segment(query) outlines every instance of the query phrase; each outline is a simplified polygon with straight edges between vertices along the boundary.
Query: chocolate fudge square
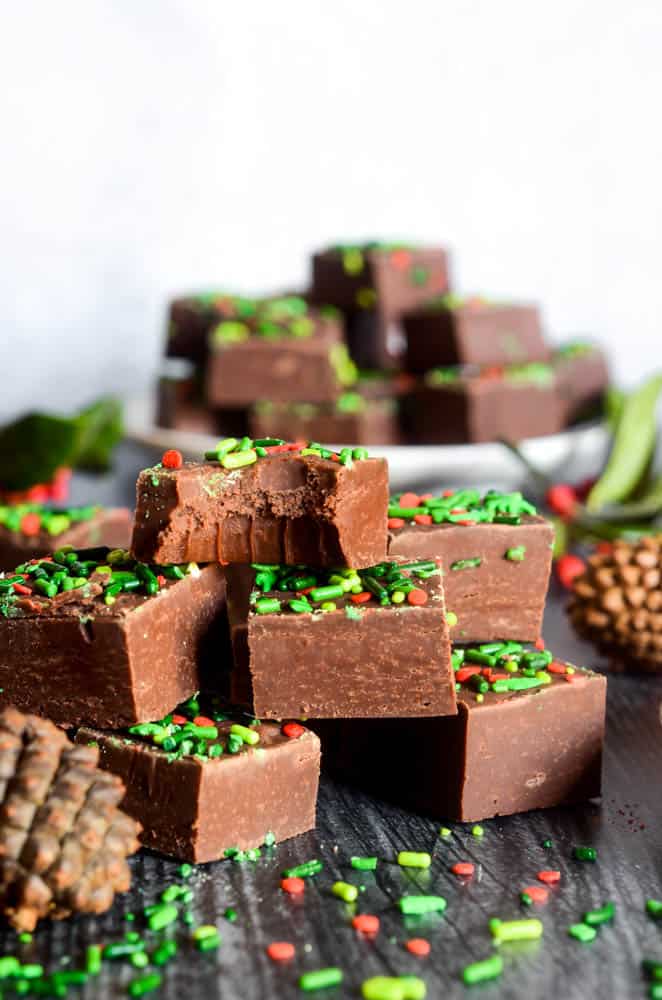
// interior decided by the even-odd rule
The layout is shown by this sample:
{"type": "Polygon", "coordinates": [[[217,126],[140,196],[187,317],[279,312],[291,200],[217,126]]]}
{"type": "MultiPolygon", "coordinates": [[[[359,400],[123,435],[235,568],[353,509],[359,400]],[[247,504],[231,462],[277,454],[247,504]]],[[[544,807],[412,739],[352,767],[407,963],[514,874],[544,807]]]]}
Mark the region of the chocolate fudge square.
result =
{"type": "Polygon", "coordinates": [[[261,303],[254,318],[244,321],[224,321],[214,326],[209,335],[210,350],[206,380],[207,399],[212,406],[224,408],[248,407],[257,400],[267,399],[277,402],[331,402],[356,380],[357,373],[345,346],[342,319],[338,310],[330,308],[315,308],[299,297],[288,297],[261,303]]]}
{"type": "Polygon", "coordinates": [[[51,557],[26,563],[0,580],[0,683],[5,699],[22,710],[46,716],[62,726],[86,723],[105,728],[121,727],[158,718],[210,679],[220,687],[226,662],[225,578],[219,565],[159,567],[136,563],[125,551],[99,548],[86,550],[60,550],[51,557]]]}
{"type": "Polygon", "coordinates": [[[251,578],[241,567],[228,567],[229,614],[235,658],[230,696],[261,718],[320,718],[445,715],[456,712],[450,657],[449,631],[446,619],[440,571],[434,562],[384,563],[365,570],[314,571],[307,567],[255,567],[251,578]]]}
{"type": "Polygon", "coordinates": [[[448,258],[445,249],[397,243],[371,242],[334,246],[315,254],[312,263],[312,283],[311,296],[314,302],[332,304],[344,312],[348,325],[347,332],[351,355],[358,365],[367,368],[396,368],[405,345],[399,323],[402,313],[447,290],[449,285],[448,258]]]}
{"type": "Polygon", "coordinates": [[[316,734],[297,723],[285,725],[252,720],[244,716],[213,712],[211,718],[189,708],[194,700],[157,722],[133,727],[128,731],[113,733],[85,727],[77,731],[76,742],[99,746],[99,765],[123,779],[127,789],[121,808],[142,824],[142,845],[183,861],[202,863],[237,856],[239,852],[253,852],[314,828],[320,765],[320,744],[316,734]]]}
{"type": "Polygon", "coordinates": [[[480,365],[507,365],[548,361],[550,353],[544,339],[538,309],[532,305],[513,303],[492,303],[478,297],[462,298],[452,293],[436,297],[423,306],[404,314],[402,321],[407,344],[406,355],[406,366],[409,371],[421,374],[439,366],[475,364],[480,365]]]}
{"type": "Polygon", "coordinates": [[[437,560],[442,567],[446,607],[458,617],[452,633],[455,642],[482,642],[504,639],[534,642],[540,636],[551,566],[554,529],[519,492],[503,493],[493,490],[482,495],[477,491],[468,489],[456,491],[450,490],[438,497],[409,493],[394,495],[389,506],[389,557],[402,559],[437,560]]]}
{"type": "Polygon", "coordinates": [[[258,308],[259,299],[217,291],[211,291],[191,294],[176,298],[171,302],[168,312],[166,355],[170,357],[187,359],[198,364],[206,362],[209,347],[208,343],[210,330],[222,321],[232,321],[243,322],[254,316],[258,308]]]}
{"type": "Polygon", "coordinates": [[[161,563],[200,562],[249,563],[254,562],[363,567],[379,562],[386,557],[387,533],[388,474],[386,460],[369,458],[365,449],[343,449],[338,455],[319,446],[308,446],[305,441],[288,444],[280,439],[227,439],[202,463],[186,463],[176,471],[159,466],[141,471],[137,483],[137,502],[132,541],[133,552],[137,559],[161,563]]]}
{"type": "Polygon", "coordinates": [[[603,410],[604,399],[610,380],[606,355],[596,345],[585,341],[576,341],[562,346],[554,353],[553,362],[565,423],[569,423],[583,418],[599,416],[603,410]]]}
{"type": "Polygon", "coordinates": [[[299,403],[285,403],[281,404],[266,402],[256,404],[251,413],[250,431],[254,438],[290,436],[299,439],[312,440],[325,443],[352,443],[357,445],[394,444],[400,442],[400,431],[396,399],[384,398],[369,398],[358,392],[347,392],[338,398],[335,403],[323,404],[299,403]]]}
{"type": "Polygon", "coordinates": [[[453,654],[456,669],[458,713],[455,717],[413,720],[372,720],[368,722],[315,723],[321,735],[325,765],[331,772],[389,800],[446,821],[472,822],[502,815],[581,802],[600,795],[605,715],[606,679],[601,675],[554,660],[546,651],[518,649],[515,643],[493,643],[467,649],[456,647],[453,654]],[[403,753],[403,748],[415,749],[415,763],[410,753],[403,753]]]}
{"type": "Polygon", "coordinates": [[[9,569],[26,560],[45,555],[57,548],[68,545],[78,548],[105,546],[110,548],[127,547],[131,530],[131,518],[127,508],[106,508],[99,505],[72,507],[53,507],[39,503],[23,503],[11,506],[0,506],[0,569],[9,569]]]}
{"type": "Polygon", "coordinates": [[[409,432],[418,443],[444,443],[491,442],[503,438],[515,441],[525,438],[557,433],[565,426],[553,368],[540,362],[527,365],[485,369],[457,368],[437,368],[427,373],[405,402],[406,425],[409,432]]]}

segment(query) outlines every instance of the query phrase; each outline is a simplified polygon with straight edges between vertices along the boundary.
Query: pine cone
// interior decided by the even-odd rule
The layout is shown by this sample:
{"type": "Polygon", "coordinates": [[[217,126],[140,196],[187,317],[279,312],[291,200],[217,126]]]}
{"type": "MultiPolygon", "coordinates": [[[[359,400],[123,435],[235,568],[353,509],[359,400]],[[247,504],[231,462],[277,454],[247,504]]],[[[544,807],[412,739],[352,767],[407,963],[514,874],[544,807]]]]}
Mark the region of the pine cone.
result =
{"type": "Polygon", "coordinates": [[[662,671],[662,596],[661,579],[662,535],[645,537],[634,544],[619,540],[614,543],[612,552],[592,555],[589,559],[586,572],[574,580],[572,598],[568,610],[572,623],[579,633],[594,642],[601,651],[615,657],[625,665],[642,671],[657,672],[662,671]]]}
{"type": "Polygon", "coordinates": [[[115,893],[129,890],[130,873],[126,858],[138,848],[139,825],[117,808],[125,792],[121,779],[97,768],[98,748],[75,745],[50,721],[9,708],[0,713],[0,908],[18,931],[32,931],[40,917],[62,918],[74,911],[100,913],[111,907],[115,893]]]}

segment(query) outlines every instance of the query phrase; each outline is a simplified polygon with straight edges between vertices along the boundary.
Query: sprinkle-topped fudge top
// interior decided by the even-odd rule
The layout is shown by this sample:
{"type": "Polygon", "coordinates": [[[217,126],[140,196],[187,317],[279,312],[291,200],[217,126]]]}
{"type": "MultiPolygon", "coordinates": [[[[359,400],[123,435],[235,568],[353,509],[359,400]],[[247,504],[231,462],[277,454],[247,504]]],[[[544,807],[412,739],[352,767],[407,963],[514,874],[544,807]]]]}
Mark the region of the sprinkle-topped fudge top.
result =
{"type": "Polygon", "coordinates": [[[270,340],[279,340],[283,338],[306,339],[316,333],[332,332],[339,337],[341,333],[340,314],[333,306],[312,306],[301,296],[284,296],[277,298],[254,300],[242,300],[241,309],[220,321],[210,332],[210,345],[215,348],[221,348],[243,342],[253,336],[270,340]]]}
{"type": "Polygon", "coordinates": [[[486,523],[495,524],[518,525],[524,519],[537,515],[537,508],[525,499],[519,491],[507,493],[491,490],[482,495],[476,489],[448,490],[436,497],[431,494],[420,495],[410,492],[397,494],[390,499],[388,510],[389,529],[396,530],[408,524],[423,527],[444,524],[467,526],[486,523]]]}
{"type": "Polygon", "coordinates": [[[250,611],[256,615],[293,614],[298,615],[309,614],[314,616],[343,611],[347,618],[359,620],[365,611],[380,608],[398,609],[422,607],[431,602],[443,602],[440,567],[434,560],[405,562],[384,562],[366,569],[357,570],[351,569],[323,570],[300,566],[277,566],[253,564],[255,572],[254,588],[250,596],[250,611]]]}
{"type": "MultiPolygon", "coordinates": [[[[242,438],[227,438],[220,440],[213,450],[205,452],[204,457],[205,463],[216,463],[228,471],[240,470],[255,464],[260,460],[278,456],[290,458],[304,458],[308,456],[351,468],[354,462],[369,459],[368,450],[362,447],[347,447],[336,452],[316,442],[303,440],[291,442],[276,437],[255,439],[246,436],[242,438]]],[[[183,461],[179,453],[170,451],[165,453],[161,462],[142,471],[141,476],[151,476],[153,486],[158,486],[162,476],[175,475],[181,468],[190,469],[198,467],[201,463],[183,461]]]]}
{"type": "Polygon", "coordinates": [[[165,566],[150,565],[136,561],[125,549],[98,548],[77,551],[66,545],[49,556],[30,560],[18,566],[13,573],[3,574],[0,578],[0,614],[6,618],[37,616],[79,616],[84,609],[96,615],[117,616],[135,610],[147,600],[167,590],[185,577],[201,573],[197,564],[165,566]]]}
{"type": "Polygon", "coordinates": [[[553,365],[543,362],[530,362],[516,365],[493,365],[482,367],[472,365],[440,367],[434,368],[427,372],[423,378],[427,387],[438,388],[464,389],[467,385],[501,382],[517,385],[532,385],[544,388],[553,387],[555,383],[555,373],[553,365]]]}
{"type": "Polygon", "coordinates": [[[459,699],[473,706],[489,705],[513,695],[527,693],[553,685],[570,683],[581,684],[592,678],[601,677],[590,670],[557,660],[540,642],[532,647],[511,641],[496,641],[473,646],[454,648],[452,654],[456,691],[459,699]]]}
{"type": "Polygon", "coordinates": [[[90,521],[104,509],[98,505],[60,508],[47,506],[41,503],[22,503],[14,505],[0,505],[0,527],[10,532],[22,534],[29,537],[43,534],[54,537],[68,531],[71,526],[90,521]]]}

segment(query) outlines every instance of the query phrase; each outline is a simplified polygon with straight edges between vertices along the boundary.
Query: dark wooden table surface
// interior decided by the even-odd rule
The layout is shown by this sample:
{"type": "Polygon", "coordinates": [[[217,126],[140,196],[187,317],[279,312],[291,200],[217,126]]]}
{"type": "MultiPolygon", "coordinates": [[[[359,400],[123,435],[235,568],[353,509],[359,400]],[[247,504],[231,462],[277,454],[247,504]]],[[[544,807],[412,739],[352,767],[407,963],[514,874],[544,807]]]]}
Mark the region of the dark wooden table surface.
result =
{"type": "MultiPolygon", "coordinates": [[[[473,837],[470,827],[453,824],[450,839],[439,838],[440,821],[399,809],[327,780],[321,782],[317,830],[267,851],[256,863],[219,863],[198,868],[190,879],[196,923],[216,923],[221,930],[221,949],[205,955],[193,950],[183,924],[172,931],[179,944],[179,956],[163,969],[163,984],[153,996],[247,1000],[283,1000],[303,996],[296,983],[301,972],[337,964],[345,972],[343,985],[314,995],[337,998],[359,998],[362,980],[373,975],[416,974],[426,981],[428,998],[471,995],[500,998],[623,998],[647,996],[641,969],[642,957],[662,958],[662,927],[645,914],[645,899],[662,897],[662,804],[660,780],[662,678],[610,674],[608,690],[608,725],[602,802],[484,822],[484,837],[473,837]],[[519,901],[519,893],[544,868],[560,869],[562,875],[546,906],[534,909],[544,924],[544,937],[536,944],[502,949],[506,965],[501,980],[469,991],[460,981],[463,966],[492,952],[487,920],[532,915],[519,901]],[[355,909],[329,894],[336,878],[362,884],[358,910],[379,915],[382,929],[374,942],[361,939],[349,924],[355,909]],[[609,900],[616,903],[616,917],[591,944],[581,944],[567,936],[567,929],[585,911],[609,900]],[[307,882],[305,896],[295,899],[278,890],[281,868],[315,857],[324,861],[324,872],[307,882]],[[393,904],[405,892],[439,893],[449,900],[445,915],[403,919],[393,904]],[[401,848],[431,852],[433,867],[419,874],[399,868],[393,859],[401,848]],[[265,947],[276,939],[296,945],[296,959],[282,966],[266,958],[265,947]],[[431,954],[422,960],[406,952],[404,942],[414,935],[429,939],[431,954]],[[378,855],[377,872],[358,873],[348,866],[351,855],[378,855]],[[473,879],[463,885],[448,869],[456,860],[470,860],[477,866],[473,879]],[[599,854],[595,864],[572,860],[573,845],[593,845],[599,854]],[[222,915],[229,906],[238,912],[233,923],[222,915]],[[553,847],[541,846],[548,837],[553,847]]],[[[100,919],[77,918],[38,929],[31,944],[19,945],[13,932],[4,933],[0,952],[42,962],[50,969],[77,966],[87,943],[116,941],[130,926],[123,916],[156,900],[163,888],[178,879],[176,864],[143,851],[133,861],[133,889],[100,919]]],[[[127,444],[121,448],[116,475],[99,481],[76,480],[74,500],[131,501],[135,472],[154,457],[127,444]]],[[[545,640],[558,656],[583,664],[601,667],[591,648],[574,638],[564,616],[562,595],[552,588],[545,623],[545,640]]],[[[128,982],[139,973],[124,962],[106,962],[101,977],[70,993],[92,998],[125,996],[128,982]]],[[[412,766],[425,766],[412,747],[412,766]]],[[[495,765],[506,771],[510,763],[506,757],[495,765]]]]}

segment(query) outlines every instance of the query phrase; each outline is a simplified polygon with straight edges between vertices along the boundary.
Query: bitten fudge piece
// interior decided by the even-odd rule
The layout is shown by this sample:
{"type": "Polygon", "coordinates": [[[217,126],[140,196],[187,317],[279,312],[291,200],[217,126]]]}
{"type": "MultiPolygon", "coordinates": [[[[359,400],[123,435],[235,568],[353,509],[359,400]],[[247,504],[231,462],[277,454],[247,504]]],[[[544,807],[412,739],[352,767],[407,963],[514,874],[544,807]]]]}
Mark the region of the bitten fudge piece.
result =
{"type": "Polygon", "coordinates": [[[546,651],[523,651],[516,643],[490,644],[470,649],[455,648],[453,655],[458,683],[458,715],[453,717],[424,720],[384,720],[315,724],[321,733],[325,766],[339,777],[353,780],[374,793],[420,811],[446,820],[466,822],[582,801],[600,795],[605,713],[606,679],[596,673],[556,661],[546,651]]]}
{"type": "Polygon", "coordinates": [[[419,443],[444,443],[489,442],[502,438],[513,440],[557,433],[563,428],[563,416],[552,367],[540,362],[525,365],[477,370],[458,368],[437,368],[428,373],[408,398],[406,404],[407,428],[419,443]]]}
{"type": "Polygon", "coordinates": [[[325,404],[298,403],[282,404],[266,402],[256,404],[251,414],[250,431],[255,438],[291,436],[295,438],[325,442],[352,442],[359,445],[386,444],[399,443],[400,431],[396,399],[369,398],[358,392],[346,392],[333,403],[325,404]]]}
{"type": "Polygon", "coordinates": [[[137,483],[137,503],[132,542],[135,558],[166,564],[190,561],[236,563],[253,562],[365,567],[385,559],[387,542],[386,513],[388,498],[388,481],[386,460],[369,458],[364,448],[344,449],[337,455],[319,446],[306,446],[306,442],[286,443],[279,439],[254,440],[223,440],[205,463],[186,463],[176,471],[159,466],[141,471],[137,483]]]}
{"type": "Polygon", "coordinates": [[[519,492],[505,494],[492,490],[482,496],[475,490],[449,491],[438,497],[408,493],[393,496],[389,507],[389,556],[404,559],[438,560],[442,566],[446,606],[458,619],[452,635],[456,642],[490,641],[499,638],[534,642],[540,635],[551,565],[554,529],[519,492]]]}
{"type": "Polygon", "coordinates": [[[462,298],[451,293],[431,300],[421,307],[405,314],[402,321],[407,344],[406,366],[409,371],[422,374],[438,366],[471,364],[482,365],[509,365],[548,360],[550,352],[544,340],[537,306],[521,304],[492,303],[478,297],[462,298]]]}
{"type": "Polygon", "coordinates": [[[123,779],[128,788],[121,808],[142,823],[142,845],[182,860],[201,863],[251,852],[250,857],[258,857],[262,845],[269,846],[314,828],[320,764],[319,737],[299,724],[280,725],[212,711],[210,717],[201,715],[194,699],[157,723],[141,724],[119,734],[84,728],[77,731],[77,743],[98,745],[100,766],[123,779]]]}
{"type": "Polygon", "coordinates": [[[314,255],[311,297],[318,303],[330,303],[344,311],[348,324],[348,337],[351,355],[358,365],[369,368],[397,368],[405,344],[399,324],[402,313],[447,290],[449,283],[447,253],[442,249],[401,244],[372,242],[363,244],[333,246],[314,255]]]}
{"type": "Polygon", "coordinates": [[[0,506],[0,569],[10,569],[25,560],[48,554],[55,548],[70,545],[77,549],[103,545],[112,548],[128,546],[131,528],[130,514],[127,508],[105,508],[99,505],[78,507],[58,508],[38,503],[27,503],[14,506],[0,506]]]}
{"type": "Polygon", "coordinates": [[[56,552],[53,557],[23,564],[0,581],[0,684],[5,698],[21,709],[47,716],[60,725],[85,723],[112,728],[155,719],[200,688],[209,679],[220,685],[227,627],[225,619],[225,580],[220,566],[155,567],[136,563],[125,551],[103,548],[56,552]]]}
{"type": "Polygon", "coordinates": [[[446,619],[440,571],[433,561],[403,563],[384,563],[365,570],[317,571],[301,567],[255,567],[254,586],[250,593],[246,624],[242,625],[241,602],[245,597],[245,570],[229,566],[228,589],[232,594],[237,569],[241,575],[231,617],[235,663],[232,675],[231,697],[263,718],[309,717],[318,718],[445,715],[456,712],[450,657],[449,633],[446,619]]]}
{"type": "Polygon", "coordinates": [[[250,406],[254,401],[264,399],[280,402],[303,401],[312,403],[331,401],[356,380],[356,369],[347,352],[340,312],[330,307],[317,309],[298,296],[261,302],[254,317],[244,321],[223,321],[212,329],[209,336],[210,353],[207,371],[207,398],[212,405],[223,408],[250,406]]]}
{"type": "Polygon", "coordinates": [[[169,307],[166,352],[167,356],[185,358],[198,363],[204,362],[208,354],[208,336],[211,329],[220,322],[234,320],[242,322],[254,316],[258,307],[258,299],[219,291],[214,291],[187,295],[174,299],[169,307]]]}
{"type": "Polygon", "coordinates": [[[553,362],[563,414],[563,418],[566,423],[588,416],[600,414],[606,391],[609,385],[609,371],[606,356],[596,345],[582,341],[576,341],[560,347],[554,354],[553,362]]]}

